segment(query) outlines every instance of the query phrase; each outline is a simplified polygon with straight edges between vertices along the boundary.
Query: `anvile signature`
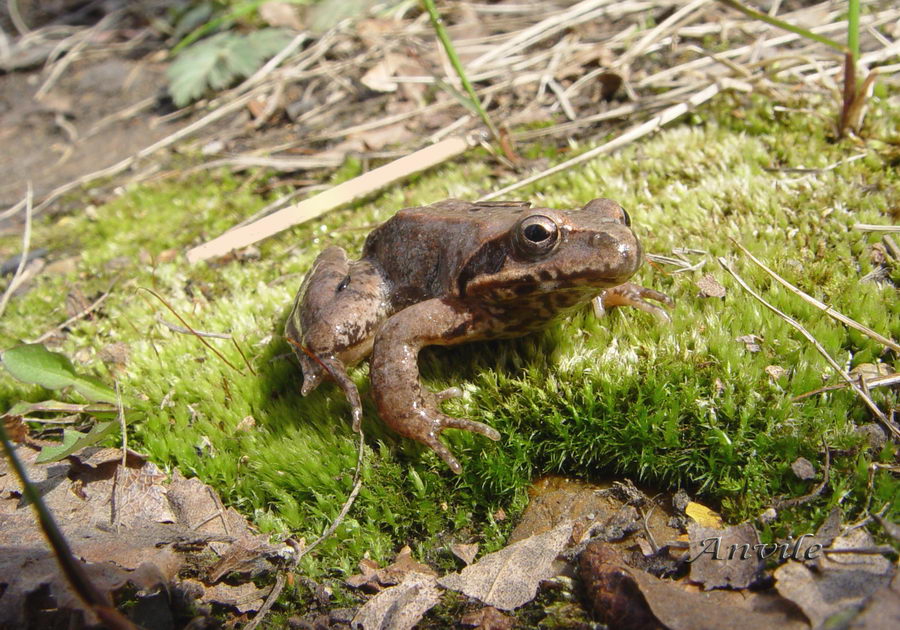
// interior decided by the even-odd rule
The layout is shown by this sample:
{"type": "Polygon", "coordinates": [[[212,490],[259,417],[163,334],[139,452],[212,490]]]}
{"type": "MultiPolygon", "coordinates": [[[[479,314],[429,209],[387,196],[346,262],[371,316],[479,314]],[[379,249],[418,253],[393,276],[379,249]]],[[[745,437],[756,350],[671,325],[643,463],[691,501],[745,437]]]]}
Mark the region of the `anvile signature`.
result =
{"type": "Polygon", "coordinates": [[[748,543],[729,545],[724,552],[722,548],[722,537],[709,537],[699,542],[704,547],[695,556],[687,558],[687,562],[693,562],[705,554],[709,554],[714,560],[733,560],[736,556],[741,560],[747,560],[753,553],[760,561],[778,553],[780,561],[784,561],[788,559],[810,561],[820,556],[823,545],[816,543],[812,543],[801,552],[801,542],[808,537],[812,538],[812,534],[802,534],[795,542],[790,536],[786,542],[768,544],[764,543],[752,545],[748,543]]]}

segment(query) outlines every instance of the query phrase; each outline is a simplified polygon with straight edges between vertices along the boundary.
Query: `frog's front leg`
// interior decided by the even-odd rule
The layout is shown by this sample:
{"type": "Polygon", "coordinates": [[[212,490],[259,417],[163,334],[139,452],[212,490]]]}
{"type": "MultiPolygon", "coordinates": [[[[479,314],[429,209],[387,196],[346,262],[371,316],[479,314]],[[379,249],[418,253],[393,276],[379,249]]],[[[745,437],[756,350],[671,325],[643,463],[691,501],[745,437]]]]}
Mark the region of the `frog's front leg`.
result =
{"type": "Polygon", "coordinates": [[[647,300],[654,300],[669,308],[674,307],[674,301],[668,296],[660,292],[627,282],[605,290],[598,296],[593,299],[593,307],[595,315],[599,318],[604,316],[607,310],[614,307],[629,306],[654,314],[658,318],[666,322],[671,321],[670,315],[661,307],[651,303],[647,300]]]}
{"type": "Polygon", "coordinates": [[[471,431],[497,441],[500,437],[499,433],[487,425],[465,419],[448,416],[438,409],[439,402],[461,393],[454,387],[437,394],[426,390],[421,386],[417,361],[420,350],[428,345],[452,345],[487,337],[494,331],[497,322],[484,311],[453,298],[435,298],[411,306],[391,316],[376,334],[370,366],[370,377],[373,395],[381,417],[386,424],[399,434],[425,444],[435,451],[454,473],[461,473],[461,466],[450,451],[439,439],[440,433],[447,428],[471,431]]]}

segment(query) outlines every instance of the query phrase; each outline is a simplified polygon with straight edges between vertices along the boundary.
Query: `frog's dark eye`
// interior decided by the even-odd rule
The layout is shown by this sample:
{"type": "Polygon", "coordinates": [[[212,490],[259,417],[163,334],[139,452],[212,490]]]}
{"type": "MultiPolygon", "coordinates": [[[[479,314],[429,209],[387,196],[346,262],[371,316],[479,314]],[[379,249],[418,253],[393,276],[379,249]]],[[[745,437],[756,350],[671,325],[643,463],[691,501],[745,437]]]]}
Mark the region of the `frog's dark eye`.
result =
{"type": "Polygon", "coordinates": [[[622,210],[623,218],[623,222],[626,227],[630,227],[631,225],[631,218],[627,211],[626,212],[623,208],[622,210]]]}
{"type": "Polygon", "coordinates": [[[535,259],[546,255],[554,250],[559,240],[559,228],[553,220],[543,215],[532,215],[519,222],[515,232],[515,240],[517,248],[524,257],[535,259]]]}

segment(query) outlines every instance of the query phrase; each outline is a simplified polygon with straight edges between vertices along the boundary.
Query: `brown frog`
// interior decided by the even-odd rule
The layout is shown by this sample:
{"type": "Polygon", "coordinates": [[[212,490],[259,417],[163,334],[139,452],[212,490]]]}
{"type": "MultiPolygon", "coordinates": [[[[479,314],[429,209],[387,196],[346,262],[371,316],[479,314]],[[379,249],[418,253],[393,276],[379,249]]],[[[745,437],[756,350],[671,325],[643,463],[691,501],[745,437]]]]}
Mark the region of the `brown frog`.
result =
{"type": "Polygon", "coordinates": [[[642,263],[641,246],[631,229],[629,215],[613,200],[597,198],[575,212],[533,207],[523,202],[470,203],[454,199],[402,210],[367,236],[361,260],[349,261],[344,250],[334,245],[321,252],[301,286],[284,330],[300,361],[304,376],[302,395],[312,392],[325,377],[337,381],[351,404],[354,429],[358,431],[363,413],[358,391],[346,369],[371,354],[370,374],[373,396],[382,420],[397,433],[430,446],[456,474],[462,467],[438,437],[447,428],[468,430],[498,441],[500,434],[488,425],[446,415],[438,409],[441,401],[461,394],[457,387],[434,393],[421,387],[417,362],[419,351],[429,345],[450,345],[479,340],[520,336],[544,327],[556,317],[592,301],[599,316],[607,307],[629,305],[669,318],[661,308],[646,301],[652,299],[670,307],[672,301],[664,294],[626,282],[642,263]]]}

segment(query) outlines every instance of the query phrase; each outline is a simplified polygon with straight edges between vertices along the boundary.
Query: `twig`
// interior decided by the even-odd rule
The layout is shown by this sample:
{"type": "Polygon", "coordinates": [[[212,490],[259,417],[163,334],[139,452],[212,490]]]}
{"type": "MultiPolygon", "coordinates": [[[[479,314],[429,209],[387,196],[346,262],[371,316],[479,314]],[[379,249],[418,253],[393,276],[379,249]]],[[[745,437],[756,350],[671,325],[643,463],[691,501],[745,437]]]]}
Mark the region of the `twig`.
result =
{"type": "Polygon", "coordinates": [[[693,0],[673,13],[644,35],[638,43],[630,47],[617,61],[616,66],[621,67],[626,67],[636,58],[643,54],[654,40],[659,39],[662,34],[670,30],[674,30],[686,20],[694,20],[701,16],[691,14],[704,5],[710,2],[710,0],[693,0]]]}
{"type": "Polygon", "coordinates": [[[86,308],[69,318],[61,324],[46,332],[39,337],[27,343],[41,343],[63,329],[67,327],[76,321],[86,316],[98,308],[110,295],[112,289],[117,281],[114,281],[108,290],[86,308]]]}
{"type": "Polygon", "coordinates": [[[794,286],[763,263],[752,254],[736,240],[732,238],[732,242],[757,265],[773,278],[793,293],[831,317],[864,334],[896,352],[900,352],[900,345],[888,338],[846,316],[794,286]]]}
{"type": "Polygon", "coordinates": [[[197,339],[225,363],[234,370],[242,374],[244,373],[229,361],[214,347],[205,340],[203,336],[198,333],[182,318],[180,314],[157,293],[151,289],[144,287],[138,287],[139,289],[147,292],[154,296],[158,300],[171,312],[176,316],[179,320],[188,330],[191,334],[195,335],[197,339]]]}
{"type": "MultiPolygon", "coordinates": [[[[864,380],[864,387],[868,389],[885,386],[891,386],[900,384],[900,374],[895,373],[890,375],[864,380]]],[[[847,388],[847,383],[839,383],[826,386],[796,396],[792,398],[792,402],[796,402],[815,395],[827,392],[847,388]]]]}
{"type": "Polygon", "coordinates": [[[855,548],[841,548],[833,549],[827,548],[820,550],[826,554],[858,554],[873,555],[896,554],[897,550],[887,544],[883,546],[879,546],[855,548]]]}
{"type": "Polygon", "coordinates": [[[667,109],[654,118],[639,125],[633,127],[628,131],[614,139],[567,161],[482,197],[477,201],[485,201],[497,198],[524,187],[539,180],[567,169],[619,148],[658,129],[695,107],[707,101],[720,92],[720,85],[713,83],[696,93],[686,101],[678,104],[667,109]]]}
{"type": "Polygon", "coordinates": [[[275,583],[267,598],[253,619],[244,626],[244,630],[254,630],[257,626],[265,617],[280,595],[285,585],[286,581],[285,574],[282,572],[277,574],[275,583]]]}
{"type": "Polygon", "coordinates": [[[131,622],[115,609],[106,594],[97,588],[88,576],[82,563],[75,557],[69,544],[43,500],[40,494],[30,481],[24,468],[8,439],[3,423],[0,423],[0,440],[11,464],[22,484],[24,495],[37,514],[40,525],[69,584],[91,611],[97,615],[106,626],[118,630],[138,630],[131,622]]]}
{"type": "Polygon", "coordinates": [[[22,17],[18,5],[18,0],[7,0],[7,7],[10,19],[14,26],[21,36],[25,36],[29,34],[30,30],[27,24],[22,17]]]}
{"type": "Polygon", "coordinates": [[[158,316],[157,315],[156,321],[174,332],[181,334],[189,334],[201,337],[224,339],[232,339],[232,335],[227,333],[207,332],[178,326],[167,321],[158,316]]]}
{"type": "Polygon", "coordinates": [[[799,35],[807,39],[821,43],[833,48],[843,53],[847,51],[847,47],[840,43],[811,31],[749,8],[742,5],[734,0],[718,0],[723,4],[741,12],[750,17],[767,23],[782,29],[799,35]]]}
{"type": "Polygon", "coordinates": [[[858,223],[851,226],[855,229],[863,231],[870,231],[893,232],[900,232],[900,226],[896,225],[890,225],[868,224],[858,223]]]}
{"type": "Polygon", "coordinates": [[[25,223],[23,239],[22,253],[16,270],[0,300],[0,316],[1,318],[14,292],[18,287],[18,282],[21,277],[27,263],[31,237],[32,215],[32,200],[33,192],[31,180],[27,184],[27,190],[25,202],[25,223]]]}
{"type": "Polygon", "coordinates": [[[295,225],[314,218],[338,206],[348,203],[409,175],[431,167],[457,156],[470,148],[473,142],[469,137],[452,137],[418,151],[338,185],[315,196],[278,211],[246,226],[235,228],[208,242],[193,248],[187,252],[187,261],[194,263],[225,254],[233,250],[245,247],[295,225]]]}
{"type": "Polygon", "coordinates": [[[48,77],[35,94],[34,98],[39,101],[44,98],[62,74],[74,60],[78,58],[79,53],[88,45],[95,34],[107,26],[108,23],[116,21],[119,16],[119,11],[113,11],[105,16],[94,26],[82,33],[79,41],[69,49],[65,56],[54,64],[50,72],[48,77]]]}
{"type": "Polygon", "coordinates": [[[893,435],[900,437],[900,431],[884,414],[874,402],[828,353],[826,349],[798,322],[769,303],[752,289],[733,269],[723,256],[718,258],[720,264],[745,290],[766,307],[778,315],[803,335],[860,397],[873,413],[893,435]]]}
{"type": "MultiPolygon", "coordinates": [[[[360,428],[359,435],[356,468],[354,474],[353,487],[338,515],[320,537],[299,552],[292,562],[292,566],[296,566],[304,556],[310,552],[322,542],[330,537],[344,519],[351,508],[362,486],[361,472],[364,450],[364,433],[360,428]]],[[[276,582],[266,600],[255,617],[245,625],[243,630],[254,630],[267,614],[283,589],[285,580],[282,572],[276,578],[276,582]]]]}
{"type": "Polygon", "coordinates": [[[361,472],[364,450],[364,433],[360,427],[359,435],[357,460],[356,467],[354,474],[354,482],[353,487],[340,512],[321,536],[299,553],[296,562],[311,551],[329,537],[331,536],[346,516],[353,504],[362,486],[361,472]]]}

